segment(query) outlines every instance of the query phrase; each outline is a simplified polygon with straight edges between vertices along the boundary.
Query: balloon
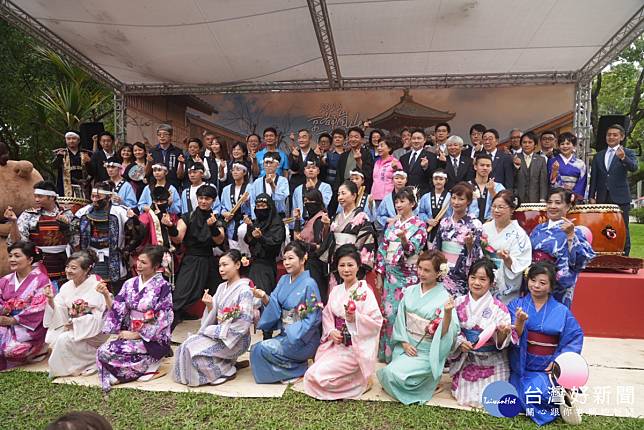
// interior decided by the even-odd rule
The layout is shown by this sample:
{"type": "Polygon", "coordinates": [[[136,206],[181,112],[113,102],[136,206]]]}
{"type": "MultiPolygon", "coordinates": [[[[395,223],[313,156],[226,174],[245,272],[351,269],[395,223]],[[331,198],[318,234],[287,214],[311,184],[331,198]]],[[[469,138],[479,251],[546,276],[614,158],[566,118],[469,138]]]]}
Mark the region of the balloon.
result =
{"type": "Polygon", "coordinates": [[[592,245],[593,237],[592,231],[586,226],[585,225],[581,225],[576,227],[582,232],[584,236],[591,245],[592,245]]]}

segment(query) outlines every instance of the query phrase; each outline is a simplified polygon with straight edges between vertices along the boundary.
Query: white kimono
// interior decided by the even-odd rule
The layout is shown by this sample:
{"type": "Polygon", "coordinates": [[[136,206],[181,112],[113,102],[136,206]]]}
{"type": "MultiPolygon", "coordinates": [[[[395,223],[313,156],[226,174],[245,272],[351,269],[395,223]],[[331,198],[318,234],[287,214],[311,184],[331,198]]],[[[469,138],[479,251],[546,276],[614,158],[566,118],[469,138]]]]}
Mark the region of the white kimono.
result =
{"type": "Polygon", "coordinates": [[[491,289],[492,294],[498,299],[506,305],[519,296],[524,270],[530,266],[532,259],[532,248],[530,238],[515,219],[499,233],[495,227],[495,223],[493,220],[483,224],[483,232],[487,237],[488,244],[496,250],[497,256],[491,259],[498,265],[495,274],[495,287],[491,289]],[[511,268],[507,267],[498,254],[501,250],[508,250],[512,261],[511,268]]]}
{"type": "Polygon", "coordinates": [[[103,316],[106,306],[104,296],[95,290],[99,280],[94,275],[90,275],[84,282],[77,286],[71,281],[66,282],[54,299],[54,308],[46,304],[43,325],[48,328],[46,340],[52,350],[49,362],[49,371],[50,377],[66,376],[71,375],[76,376],[95,368],[97,348],[105,342],[109,335],[101,333],[103,326],[103,316]],[[88,303],[92,312],[82,316],[70,318],[69,313],[73,303],[76,299],[81,299],[88,303]]]}

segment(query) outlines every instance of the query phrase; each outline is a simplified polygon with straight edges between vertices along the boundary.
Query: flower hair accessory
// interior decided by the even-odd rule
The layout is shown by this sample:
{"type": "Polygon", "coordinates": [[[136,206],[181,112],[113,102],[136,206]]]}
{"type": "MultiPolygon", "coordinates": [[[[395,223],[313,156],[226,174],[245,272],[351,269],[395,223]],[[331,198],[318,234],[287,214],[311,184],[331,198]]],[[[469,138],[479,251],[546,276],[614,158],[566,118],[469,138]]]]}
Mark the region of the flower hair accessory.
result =
{"type": "Polygon", "coordinates": [[[243,255],[240,261],[242,266],[244,267],[248,267],[250,265],[250,261],[247,256],[243,255]]]}
{"type": "Polygon", "coordinates": [[[449,267],[447,263],[441,263],[439,267],[439,275],[442,277],[447,276],[449,269],[449,267]]]}
{"type": "Polygon", "coordinates": [[[525,279],[528,279],[528,275],[529,273],[530,267],[528,267],[524,270],[523,274],[525,279]]]}

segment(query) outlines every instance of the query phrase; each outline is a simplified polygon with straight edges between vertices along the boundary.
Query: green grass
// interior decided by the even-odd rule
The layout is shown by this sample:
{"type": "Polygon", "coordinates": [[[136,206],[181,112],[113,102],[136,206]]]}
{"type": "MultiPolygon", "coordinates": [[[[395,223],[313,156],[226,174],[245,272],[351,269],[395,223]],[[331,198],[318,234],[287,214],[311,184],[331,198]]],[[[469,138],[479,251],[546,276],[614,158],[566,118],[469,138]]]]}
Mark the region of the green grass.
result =
{"type": "MultiPolygon", "coordinates": [[[[353,401],[321,402],[288,389],[282,399],[236,399],[193,393],[148,392],[129,389],[117,389],[104,396],[99,388],[50,383],[45,373],[34,373],[15,370],[0,374],[0,429],[42,429],[55,418],[70,410],[93,410],[105,416],[116,429],[225,429],[396,429],[431,429],[435,428],[464,429],[536,429],[536,425],[522,415],[512,420],[495,418],[484,413],[463,411],[427,406],[406,406],[391,402],[373,402],[353,401]]],[[[642,422],[634,419],[585,416],[583,428],[600,430],[615,429],[642,429],[642,422]]],[[[569,427],[558,421],[548,429],[569,427]]]]}
{"type": "Polygon", "coordinates": [[[631,241],[631,249],[630,256],[644,258],[644,224],[635,224],[633,223],[629,225],[631,241]]]}

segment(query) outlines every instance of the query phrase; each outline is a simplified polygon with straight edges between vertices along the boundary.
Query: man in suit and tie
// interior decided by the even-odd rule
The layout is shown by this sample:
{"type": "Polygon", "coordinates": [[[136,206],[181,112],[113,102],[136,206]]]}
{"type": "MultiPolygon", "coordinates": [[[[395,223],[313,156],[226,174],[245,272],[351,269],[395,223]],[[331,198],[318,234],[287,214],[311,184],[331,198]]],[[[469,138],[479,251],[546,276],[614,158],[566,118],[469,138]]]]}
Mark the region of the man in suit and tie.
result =
{"type": "Polygon", "coordinates": [[[335,190],[339,189],[340,186],[345,180],[350,179],[350,171],[358,169],[365,175],[365,183],[366,193],[370,192],[373,179],[373,171],[374,161],[370,149],[363,145],[364,135],[364,131],[358,127],[351,127],[348,132],[348,136],[349,150],[344,152],[340,157],[336,173],[335,190]]]}
{"type": "Polygon", "coordinates": [[[309,161],[313,162],[318,160],[318,157],[315,152],[311,147],[311,132],[307,129],[302,129],[298,131],[297,138],[297,144],[292,146],[292,149],[289,158],[290,176],[289,181],[290,191],[292,196],[295,189],[306,182],[306,177],[304,173],[304,169],[309,161]]]}
{"type": "Polygon", "coordinates": [[[501,183],[506,189],[513,190],[514,184],[515,168],[513,164],[512,157],[508,154],[497,149],[499,134],[496,129],[487,129],[483,134],[483,153],[486,153],[492,157],[492,171],[489,178],[493,178],[496,183],[501,183]]]}
{"type": "Polygon", "coordinates": [[[448,138],[446,142],[448,157],[447,157],[445,170],[447,174],[447,178],[446,189],[449,190],[456,184],[463,181],[465,182],[469,182],[474,179],[475,175],[471,157],[463,153],[463,147],[464,143],[461,137],[454,135],[448,138]]]}
{"type": "Polygon", "coordinates": [[[540,155],[535,154],[536,145],[538,141],[538,137],[535,132],[530,131],[525,133],[520,137],[521,151],[515,155],[513,160],[516,171],[514,186],[514,194],[524,203],[537,203],[546,201],[549,186],[548,181],[547,167],[546,158],[540,155]]]}
{"type": "Polygon", "coordinates": [[[627,176],[627,172],[636,172],[638,168],[638,162],[634,151],[624,147],[625,129],[620,125],[611,125],[607,130],[606,135],[607,148],[597,153],[592,162],[589,196],[590,204],[618,204],[622,212],[627,232],[624,254],[628,256],[630,252],[629,214],[631,197],[627,176]]]}
{"type": "Polygon", "coordinates": [[[427,140],[424,129],[419,128],[412,130],[410,151],[401,157],[400,161],[404,170],[408,175],[407,185],[417,187],[420,194],[418,198],[430,191],[432,184],[432,175],[435,170],[444,163],[440,163],[436,155],[424,149],[427,140]]]}

